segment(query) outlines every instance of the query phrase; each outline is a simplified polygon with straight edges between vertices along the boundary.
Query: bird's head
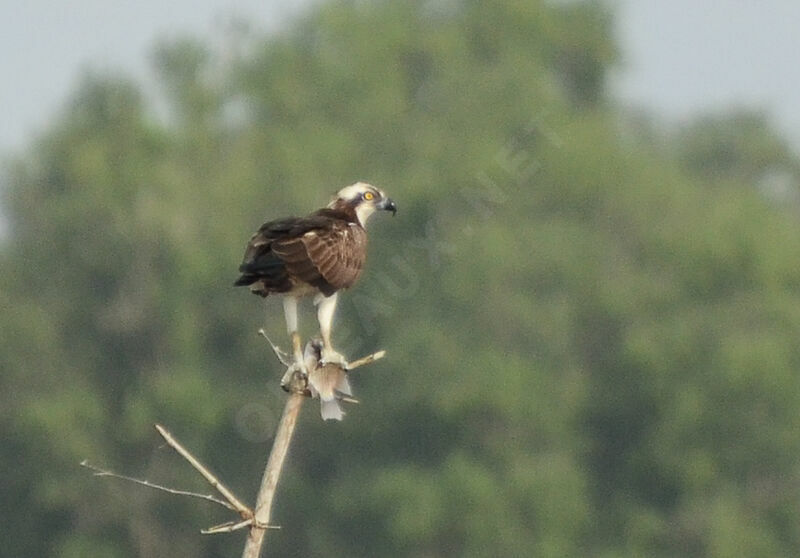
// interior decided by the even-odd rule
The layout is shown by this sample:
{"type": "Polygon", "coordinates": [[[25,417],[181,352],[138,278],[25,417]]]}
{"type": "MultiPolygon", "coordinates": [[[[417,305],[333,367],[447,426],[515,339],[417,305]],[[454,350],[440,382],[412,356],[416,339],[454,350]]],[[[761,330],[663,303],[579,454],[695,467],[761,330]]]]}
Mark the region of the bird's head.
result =
{"type": "Polygon", "coordinates": [[[308,369],[312,369],[316,367],[317,363],[321,358],[321,354],[323,346],[322,339],[318,337],[314,337],[307,342],[304,351],[304,361],[308,369]]]}
{"type": "Polygon", "coordinates": [[[368,219],[376,210],[382,210],[391,211],[394,216],[397,210],[395,202],[385,194],[382,190],[364,182],[357,182],[338,191],[335,197],[328,207],[333,208],[344,205],[352,208],[355,212],[358,219],[363,227],[368,219]]]}

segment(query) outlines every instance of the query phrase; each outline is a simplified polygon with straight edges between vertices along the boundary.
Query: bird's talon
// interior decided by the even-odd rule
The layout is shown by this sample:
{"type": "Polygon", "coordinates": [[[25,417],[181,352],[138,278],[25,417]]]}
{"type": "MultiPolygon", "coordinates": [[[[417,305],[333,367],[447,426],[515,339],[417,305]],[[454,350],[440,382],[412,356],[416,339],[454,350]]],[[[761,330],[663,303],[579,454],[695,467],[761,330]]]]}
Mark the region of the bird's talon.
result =
{"type": "Polygon", "coordinates": [[[290,392],[301,393],[306,391],[308,382],[308,374],[304,364],[296,363],[292,363],[287,369],[281,381],[281,388],[285,391],[290,392]]]}
{"type": "Polygon", "coordinates": [[[330,364],[332,364],[337,366],[344,370],[348,370],[348,363],[345,357],[339,353],[331,350],[327,351],[323,349],[322,355],[319,363],[323,366],[330,364]]]}

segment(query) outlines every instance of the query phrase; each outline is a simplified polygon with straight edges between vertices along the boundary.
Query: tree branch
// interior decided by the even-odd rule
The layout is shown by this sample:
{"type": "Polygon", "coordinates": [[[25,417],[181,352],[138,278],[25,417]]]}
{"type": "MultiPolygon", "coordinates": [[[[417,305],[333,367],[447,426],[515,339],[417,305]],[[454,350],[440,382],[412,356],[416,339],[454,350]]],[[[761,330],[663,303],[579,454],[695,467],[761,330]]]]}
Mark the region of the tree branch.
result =
{"type": "MultiPolygon", "coordinates": [[[[246,519],[238,522],[234,521],[227,522],[207,529],[201,530],[201,534],[210,534],[229,533],[242,528],[252,525],[254,520],[252,519],[246,519]]],[[[280,529],[280,526],[263,525],[260,527],[267,529],[280,529]]]]}
{"type": "Polygon", "coordinates": [[[256,524],[251,526],[242,556],[244,558],[259,558],[265,532],[262,525],[269,525],[273,500],[282,468],[294,431],[299,413],[305,397],[302,393],[293,392],[289,396],[281,418],[256,501],[255,514],[256,524]]]}
{"type": "Polygon", "coordinates": [[[265,329],[262,328],[258,330],[259,334],[265,338],[270,345],[274,353],[278,359],[283,365],[288,367],[291,366],[291,360],[288,354],[279,347],[274,343],[272,341],[266,333],[265,329]]]}
{"type": "Polygon", "coordinates": [[[253,512],[239,500],[236,497],[226,486],[222,484],[216,476],[212,473],[175,439],[163,426],[156,424],[155,427],[164,440],[178,453],[192,465],[209,483],[214,488],[229,502],[233,510],[237,511],[243,519],[253,519],[253,512]]]}
{"type": "MultiPolygon", "coordinates": [[[[264,336],[270,344],[277,358],[287,367],[288,382],[282,386],[290,392],[275,436],[256,501],[255,512],[245,505],[206,467],[169,433],[163,426],[156,424],[155,428],[165,441],[172,448],[203,476],[210,485],[221,494],[224,500],[208,495],[170,488],[95,467],[84,460],[81,465],[93,471],[95,476],[106,476],[124,480],[169,493],[202,499],[218,504],[238,513],[241,521],[231,521],[202,530],[203,534],[229,533],[247,527],[249,531],[242,557],[247,558],[259,558],[266,530],[279,527],[269,525],[274,498],[278,483],[304,399],[310,396],[305,375],[295,363],[290,363],[288,356],[260,330],[260,334],[264,336]]],[[[385,351],[379,351],[348,364],[346,372],[380,359],[385,355],[385,351]]],[[[352,397],[341,397],[345,401],[357,403],[352,397]]]]}
{"type": "MultiPolygon", "coordinates": [[[[255,523],[251,525],[243,553],[241,558],[259,558],[265,533],[263,526],[269,525],[274,497],[279,479],[296,425],[298,416],[303,402],[307,394],[305,379],[295,377],[290,384],[291,391],[282,415],[273,444],[257,497],[255,509],[255,523]]],[[[359,359],[348,365],[348,371],[373,362],[385,356],[385,351],[379,351],[375,353],[359,359]]],[[[264,331],[260,329],[259,333],[267,339],[279,360],[284,364],[288,364],[288,358],[282,350],[269,340],[264,331]]],[[[349,401],[358,402],[352,398],[345,398],[349,401]]]]}
{"type": "Polygon", "coordinates": [[[119,474],[90,465],[86,459],[80,465],[93,471],[95,476],[105,476],[124,480],[173,494],[187,496],[206,500],[220,505],[239,514],[243,521],[232,521],[200,531],[205,534],[227,533],[247,526],[256,525],[262,530],[275,527],[260,523],[255,519],[253,511],[245,505],[211,472],[166,430],[163,426],[156,424],[155,427],[167,444],[193,466],[225,499],[221,500],[213,496],[187,491],[170,488],[143,480],[119,474]]]}
{"type": "Polygon", "coordinates": [[[206,495],[198,493],[166,487],[144,480],[119,474],[93,466],[87,460],[83,460],[80,465],[93,471],[94,476],[115,478],[142,485],[143,486],[177,495],[187,496],[206,500],[221,505],[232,511],[238,511],[230,503],[219,499],[211,495],[206,495]]]}
{"type": "Polygon", "coordinates": [[[351,371],[357,368],[371,363],[382,358],[386,355],[386,350],[381,350],[369,355],[361,358],[348,364],[347,371],[351,371]]]}

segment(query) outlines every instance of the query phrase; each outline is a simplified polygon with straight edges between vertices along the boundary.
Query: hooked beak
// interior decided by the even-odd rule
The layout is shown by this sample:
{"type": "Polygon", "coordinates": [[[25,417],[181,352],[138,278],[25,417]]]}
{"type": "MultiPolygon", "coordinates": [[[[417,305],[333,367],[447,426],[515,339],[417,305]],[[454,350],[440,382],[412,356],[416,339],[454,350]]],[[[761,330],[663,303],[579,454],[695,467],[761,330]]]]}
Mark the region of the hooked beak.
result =
{"type": "Polygon", "coordinates": [[[383,210],[390,211],[392,212],[393,216],[397,213],[397,208],[395,202],[390,198],[385,198],[379,203],[378,207],[383,210]]]}

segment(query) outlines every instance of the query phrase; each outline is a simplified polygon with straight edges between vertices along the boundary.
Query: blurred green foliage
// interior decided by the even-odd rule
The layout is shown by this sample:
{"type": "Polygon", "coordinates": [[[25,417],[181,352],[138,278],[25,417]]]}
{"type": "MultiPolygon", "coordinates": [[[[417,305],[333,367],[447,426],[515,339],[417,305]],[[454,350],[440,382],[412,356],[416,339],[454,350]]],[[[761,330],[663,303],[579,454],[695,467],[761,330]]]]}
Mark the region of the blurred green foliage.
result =
{"type": "MultiPolygon", "coordinates": [[[[239,556],[242,534],[201,538],[199,528],[229,519],[220,509],[90,475],[81,460],[179,487],[209,490],[180,459],[161,446],[150,425],[161,421],[248,501],[256,491],[284,396],[277,386],[282,370],[255,331],[264,321],[276,340],[284,336],[280,306],[231,288],[244,244],[262,220],[313,210],[341,186],[362,178],[383,186],[401,206],[397,219],[371,223],[371,256],[363,282],[342,298],[335,338],[353,359],[383,346],[390,356],[352,380],[362,401],[341,424],[323,424],[313,403],[305,410],[272,515],[284,529],[269,533],[266,556],[562,557],[791,556],[800,548],[800,225],[797,218],[798,160],[760,113],[744,111],[701,118],[671,135],[629,124],[604,84],[617,58],[612,13],[596,2],[429,1],[323,2],[277,35],[233,35],[216,51],[193,39],[161,44],[153,57],[169,113],[162,122],[140,86],[121,76],[89,75],[59,119],[8,170],[4,204],[10,232],[1,249],[0,516],[6,534],[0,556],[239,556]]],[[[314,317],[306,313],[305,334],[313,333],[314,317]]]]}

